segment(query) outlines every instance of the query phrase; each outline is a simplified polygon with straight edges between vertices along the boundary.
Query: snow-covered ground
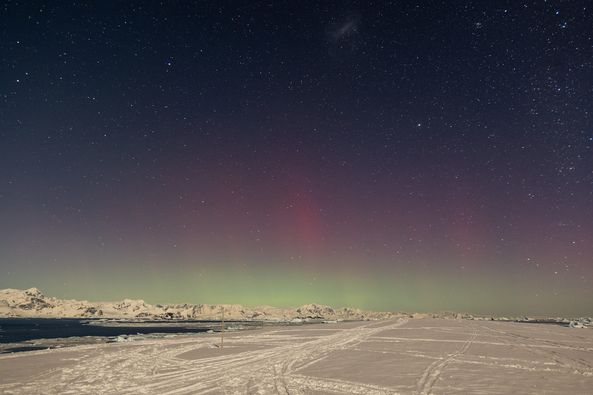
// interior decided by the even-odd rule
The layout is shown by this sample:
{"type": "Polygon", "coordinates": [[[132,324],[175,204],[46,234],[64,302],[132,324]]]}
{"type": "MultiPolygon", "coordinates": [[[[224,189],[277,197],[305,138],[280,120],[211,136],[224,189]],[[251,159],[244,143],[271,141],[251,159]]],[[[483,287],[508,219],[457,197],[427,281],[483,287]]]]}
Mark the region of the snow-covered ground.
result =
{"type": "Polygon", "coordinates": [[[224,394],[397,394],[593,394],[593,330],[569,328],[552,325],[437,319],[398,320],[311,325],[295,327],[275,327],[252,331],[228,333],[222,349],[218,347],[221,338],[216,334],[144,340],[134,342],[79,346],[71,348],[4,355],[0,356],[0,394],[188,394],[201,393],[224,394]]]}

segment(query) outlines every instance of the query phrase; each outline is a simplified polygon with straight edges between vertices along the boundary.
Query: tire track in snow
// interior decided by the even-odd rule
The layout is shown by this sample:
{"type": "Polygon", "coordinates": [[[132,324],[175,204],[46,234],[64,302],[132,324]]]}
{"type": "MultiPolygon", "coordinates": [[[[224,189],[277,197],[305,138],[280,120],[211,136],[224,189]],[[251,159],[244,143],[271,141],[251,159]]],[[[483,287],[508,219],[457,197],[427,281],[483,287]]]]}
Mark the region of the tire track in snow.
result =
{"type": "Polygon", "coordinates": [[[379,393],[383,394],[394,393],[391,389],[383,387],[372,387],[361,384],[338,380],[328,380],[329,384],[319,385],[326,380],[299,375],[299,379],[294,379],[295,372],[300,369],[324,358],[333,351],[353,347],[376,333],[403,325],[406,321],[400,321],[393,324],[378,327],[371,324],[349,329],[342,329],[337,333],[303,343],[280,346],[262,353],[261,351],[249,352],[249,356],[240,360],[233,358],[226,361],[225,367],[223,371],[217,364],[211,365],[207,363],[193,369],[180,372],[174,378],[161,382],[156,386],[150,386],[151,391],[169,388],[170,391],[161,393],[172,395],[176,394],[193,393],[197,391],[211,389],[211,386],[217,386],[226,393],[275,393],[277,388],[280,393],[304,394],[303,389],[312,390],[328,390],[328,386],[335,387],[335,391],[357,393],[379,393]],[[254,387],[248,384],[257,382],[254,387]],[[172,385],[178,388],[171,389],[172,385]],[[190,383],[188,377],[192,378],[190,383]]]}
{"type": "Polygon", "coordinates": [[[580,347],[568,347],[560,343],[536,339],[531,337],[484,326],[482,328],[486,329],[495,334],[495,336],[512,348],[523,348],[536,355],[547,359],[551,359],[554,363],[572,373],[589,377],[593,377],[593,366],[585,360],[577,358],[573,358],[557,351],[554,349],[568,349],[582,351],[587,349],[580,347]],[[533,343],[540,341],[549,347],[542,347],[533,343]]]}
{"type": "Polygon", "coordinates": [[[454,353],[447,356],[446,358],[437,360],[430,364],[424,371],[422,375],[419,379],[416,386],[419,393],[423,395],[427,395],[431,393],[434,385],[448,364],[455,360],[458,357],[463,354],[470,348],[478,334],[477,329],[475,329],[472,335],[462,346],[459,350],[454,353]]]}

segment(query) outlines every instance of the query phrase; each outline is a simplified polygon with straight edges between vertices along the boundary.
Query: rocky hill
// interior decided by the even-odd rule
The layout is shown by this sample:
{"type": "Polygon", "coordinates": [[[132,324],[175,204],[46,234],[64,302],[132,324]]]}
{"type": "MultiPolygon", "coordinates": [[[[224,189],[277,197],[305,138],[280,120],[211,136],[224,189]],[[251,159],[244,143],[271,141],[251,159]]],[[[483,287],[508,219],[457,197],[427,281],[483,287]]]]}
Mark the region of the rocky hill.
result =
{"type": "Polygon", "coordinates": [[[311,304],[304,305],[297,308],[281,308],[266,306],[250,307],[234,304],[221,305],[217,304],[178,304],[152,305],[140,300],[125,299],[117,302],[94,302],[74,300],[66,300],[45,296],[37,287],[24,290],[14,289],[6,289],[0,290],[0,317],[51,317],[152,319],[159,320],[188,319],[202,320],[213,319],[219,319],[223,308],[225,313],[225,318],[231,320],[266,320],[273,321],[318,319],[329,320],[370,320],[390,318],[401,315],[396,313],[363,311],[359,309],[346,308],[336,309],[325,305],[311,304]]]}

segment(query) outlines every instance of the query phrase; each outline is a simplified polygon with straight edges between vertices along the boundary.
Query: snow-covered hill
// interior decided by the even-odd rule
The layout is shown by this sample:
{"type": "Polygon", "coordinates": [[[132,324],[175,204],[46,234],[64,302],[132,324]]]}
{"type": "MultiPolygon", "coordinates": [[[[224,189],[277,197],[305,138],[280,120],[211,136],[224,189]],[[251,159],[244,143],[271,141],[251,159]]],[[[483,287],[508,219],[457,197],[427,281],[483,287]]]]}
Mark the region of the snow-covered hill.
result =
{"type": "Polygon", "coordinates": [[[117,318],[170,319],[219,319],[223,308],[226,319],[249,320],[283,320],[314,319],[337,320],[368,320],[392,318],[401,315],[396,313],[363,311],[359,309],[346,308],[336,309],[329,306],[314,304],[309,304],[294,308],[280,308],[267,306],[255,307],[248,307],[236,304],[180,304],[152,305],[140,300],[125,299],[121,301],[111,302],[91,302],[84,300],[66,300],[45,296],[38,288],[30,288],[25,290],[13,289],[6,289],[0,290],[0,317],[79,317],[90,318],[94,317],[117,318]]]}

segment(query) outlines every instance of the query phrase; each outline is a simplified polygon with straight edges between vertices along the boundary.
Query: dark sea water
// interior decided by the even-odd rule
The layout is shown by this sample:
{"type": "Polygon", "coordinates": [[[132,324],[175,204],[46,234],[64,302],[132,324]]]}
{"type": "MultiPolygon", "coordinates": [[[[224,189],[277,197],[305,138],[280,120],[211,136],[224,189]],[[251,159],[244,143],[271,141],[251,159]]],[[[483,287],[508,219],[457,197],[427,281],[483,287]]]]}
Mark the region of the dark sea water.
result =
{"type": "MultiPolygon", "coordinates": [[[[84,337],[93,337],[93,342],[107,342],[118,336],[130,335],[198,333],[210,330],[216,331],[220,329],[220,322],[214,321],[176,321],[172,322],[150,321],[143,322],[131,321],[106,321],[83,319],[2,318],[0,322],[0,353],[25,351],[39,349],[67,346],[75,343],[79,344],[87,342],[84,337]],[[61,339],[57,341],[49,341],[52,339],[61,339]]],[[[225,328],[245,329],[256,326],[256,323],[239,323],[227,322],[225,328]]]]}

